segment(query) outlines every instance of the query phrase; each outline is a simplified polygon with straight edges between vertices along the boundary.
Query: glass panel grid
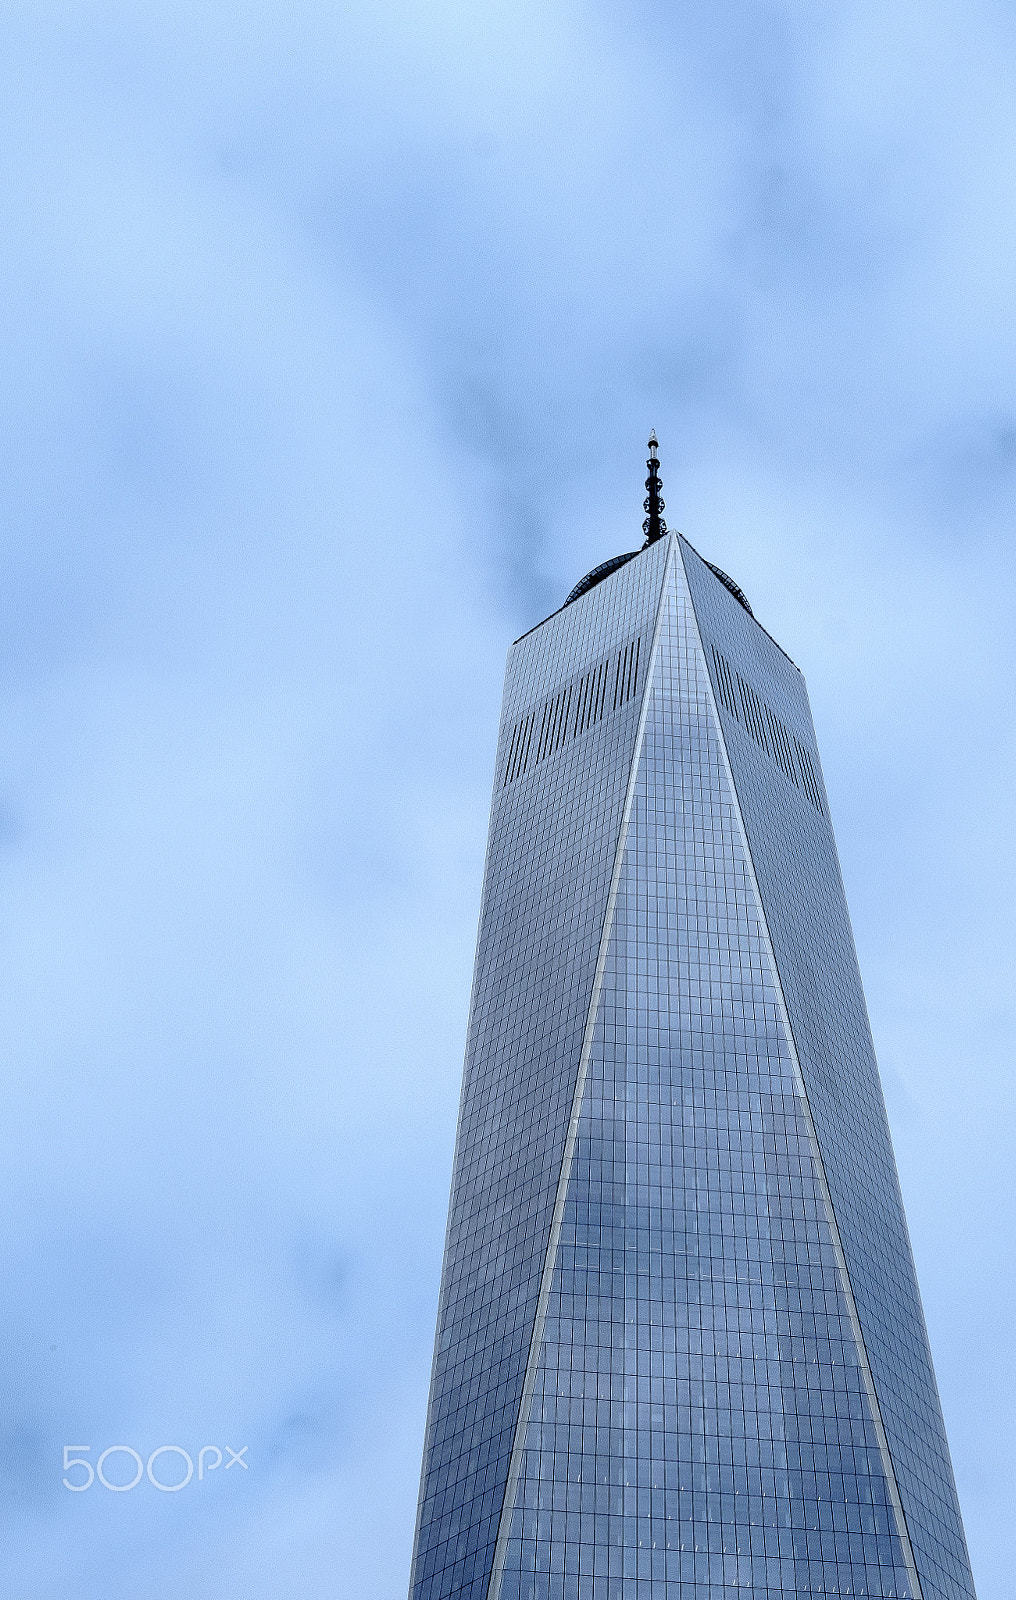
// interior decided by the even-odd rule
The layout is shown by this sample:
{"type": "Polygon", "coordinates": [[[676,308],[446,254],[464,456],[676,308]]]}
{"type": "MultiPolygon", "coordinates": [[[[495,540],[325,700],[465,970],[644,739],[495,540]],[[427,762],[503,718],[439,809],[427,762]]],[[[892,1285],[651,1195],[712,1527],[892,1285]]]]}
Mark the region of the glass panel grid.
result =
{"type": "Polygon", "coordinates": [[[693,1600],[828,1595],[909,1600],[911,1592],[828,1220],[735,807],[745,827],[925,1600],[971,1600],[974,1594],[804,684],[792,662],[740,608],[679,536],[665,539],[518,642],[509,660],[497,770],[522,719],[634,637],[650,642],[666,561],[674,555],[642,749],[635,753],[640,695],[495,791],[444,1269],[413,1575],[413,1600],[487,1600],[499,1528],[508,1537],[500,1600],[693,1600]],[[637,755],[637,778],[546,1318],[530,1350],[629,774],[637,755]],[[719,694],[719,725],[706,688],[718,654],[765,708],[788,748],[805,750],[818,797],[792,779],[772,739],[750,737],[719,694]],[[512,1448],[522,1442],[519,1479],[501,1524],[512,1448]],[[535,1363],[529,1416],[518,1421],[528,1358],[535,1363]]]}
{"type": "MultiPolygon", "coordinates": [[[[865,1345],[925,1600],[973,1600],[974,1589],[865,1004],[831,825],[811,809],[726,710],[718,693],[721,722],[785,996],[865,1345]]],[[[682,540],[681,551],[710,666],[715,670],[715,646],[803,741],[820,781],[821,770],[803,678],[779,647],[732,602],[693,550],[682,540]]]]}
{"type": "Polygon", "coordinates": [[[671,1600],[725,1594],[911,1596],[759,920],[685,601],[676,586],[668,601],[608,955],[501,1589],[502,1600],[671,1600]]]}
{"type": "MultiPolygon", "coordinates": [[[[495,790],[446,1247],[413,1574],[413,1600],[486,1599],[546,1251],[640,712],[641,694],[610,713],[512,782],[495,790]]],[[[515,722],[580,669],[637,636],[651,639],[667,551],[652,550],[518,643],[509,662],[497,767],[500,772],[515,722]]]]}

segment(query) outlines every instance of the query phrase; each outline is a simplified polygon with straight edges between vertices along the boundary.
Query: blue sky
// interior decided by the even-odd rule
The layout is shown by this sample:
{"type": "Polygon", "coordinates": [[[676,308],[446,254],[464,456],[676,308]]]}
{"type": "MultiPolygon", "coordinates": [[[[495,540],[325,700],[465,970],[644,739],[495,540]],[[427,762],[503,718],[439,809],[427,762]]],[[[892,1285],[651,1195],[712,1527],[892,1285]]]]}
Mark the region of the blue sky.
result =
{"type": "Polygon", "coordinates": [[[381,1598],[405,1592],[504,651],[594,563],[638,542],[647,428],[659,430],[668,520],[742,583],[757,613],[808,675],[980,1599],[1003,1600],[1016,1561],[1013,1252],[1013,651],[1016,428],[1016,13],[1001,2],[584,4],[195,3],[43,4],[8,10],[0,53],[3,466],[0,482],[0,1006],[6,1294],[2,1474],[16,1532],[5,1589],[20,1600],[381,1598]],[[62,1488],[62,1446],[248,1445],[250,1463],[169,1494],[62,1488]]]}

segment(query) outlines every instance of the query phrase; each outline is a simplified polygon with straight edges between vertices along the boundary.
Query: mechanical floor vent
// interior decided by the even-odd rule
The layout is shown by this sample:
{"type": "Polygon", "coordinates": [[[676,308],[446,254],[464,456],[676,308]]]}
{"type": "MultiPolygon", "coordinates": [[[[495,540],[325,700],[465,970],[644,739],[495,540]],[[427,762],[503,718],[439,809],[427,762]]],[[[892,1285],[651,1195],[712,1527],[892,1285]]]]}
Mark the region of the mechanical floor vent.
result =
{"type": "Polygon", "coordinates": [[[636,637],[528,713],[515,724],[508,739],[503,776],[502,789],[524,773],[629,701],[637,692],[639,681],[641,641],[636,637]]]}
{"type": "Polygon", "coordinates": [[[809,751],[785,726],[768,705],[728,662],[715,646],[711,645],[718,695],[725,708],[746,730],[805,795],[820,814],[825,815],[821,791],[809,751]]]}

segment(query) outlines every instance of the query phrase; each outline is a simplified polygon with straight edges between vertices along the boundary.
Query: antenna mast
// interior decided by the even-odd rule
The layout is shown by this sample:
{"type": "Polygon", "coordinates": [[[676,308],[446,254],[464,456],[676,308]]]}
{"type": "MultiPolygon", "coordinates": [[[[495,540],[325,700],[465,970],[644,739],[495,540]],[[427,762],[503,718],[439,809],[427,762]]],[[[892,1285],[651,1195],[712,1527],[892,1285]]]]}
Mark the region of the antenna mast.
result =
{"type": "Polygon", "coordinates": [[[644,501],[644,509],[648,514],[643,522],[643,531],[646,536],[646,546],[651,545],[667,533],[667,526],[662,514],[665,504],[661,495],[662,481],[659,476],[658,443],[654,430],[650,434],[648,444],[650,454],[646,463],[650,473],[644,483],[648,493],[644,501]]]}

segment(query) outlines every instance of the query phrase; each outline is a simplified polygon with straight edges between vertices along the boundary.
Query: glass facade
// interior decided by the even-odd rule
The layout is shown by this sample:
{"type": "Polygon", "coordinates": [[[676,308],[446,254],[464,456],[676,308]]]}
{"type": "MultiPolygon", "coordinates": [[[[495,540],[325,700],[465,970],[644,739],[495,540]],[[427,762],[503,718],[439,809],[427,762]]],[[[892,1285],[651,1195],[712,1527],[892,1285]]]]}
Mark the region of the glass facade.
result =
{"type": "Polygon", "coordinates": [[[794,666],[683,540],[667,536],[518,642],[508,664],[411,1585],[412,1600],[673,1600],[826,1595],[955,1600],[974,1595],[803,681],[794,666]]]}

